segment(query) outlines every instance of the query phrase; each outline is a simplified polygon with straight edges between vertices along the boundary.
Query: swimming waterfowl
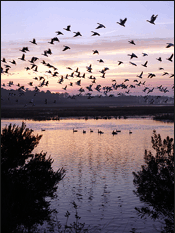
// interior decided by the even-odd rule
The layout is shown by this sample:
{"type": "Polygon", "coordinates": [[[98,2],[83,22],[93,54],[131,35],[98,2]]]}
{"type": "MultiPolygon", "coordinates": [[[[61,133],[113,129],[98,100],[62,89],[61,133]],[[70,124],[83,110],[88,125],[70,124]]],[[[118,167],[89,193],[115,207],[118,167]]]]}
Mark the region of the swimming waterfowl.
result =
{"type": "Polygon", "coordinates": [[[117,132],[113,130],[112,133],[114,136],[115,134],[116,136],[117,132]]]}

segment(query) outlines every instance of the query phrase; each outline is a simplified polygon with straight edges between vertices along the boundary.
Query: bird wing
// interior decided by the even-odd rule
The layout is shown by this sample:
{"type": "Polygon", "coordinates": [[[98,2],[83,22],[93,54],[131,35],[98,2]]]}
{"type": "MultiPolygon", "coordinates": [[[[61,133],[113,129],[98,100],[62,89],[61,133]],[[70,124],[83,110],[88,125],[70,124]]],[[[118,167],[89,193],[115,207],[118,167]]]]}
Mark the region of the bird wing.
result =
{"type": "Polygon", "coordinates": [[[173,53],[170,57],[171,60],[173,57],[173,53]]]}

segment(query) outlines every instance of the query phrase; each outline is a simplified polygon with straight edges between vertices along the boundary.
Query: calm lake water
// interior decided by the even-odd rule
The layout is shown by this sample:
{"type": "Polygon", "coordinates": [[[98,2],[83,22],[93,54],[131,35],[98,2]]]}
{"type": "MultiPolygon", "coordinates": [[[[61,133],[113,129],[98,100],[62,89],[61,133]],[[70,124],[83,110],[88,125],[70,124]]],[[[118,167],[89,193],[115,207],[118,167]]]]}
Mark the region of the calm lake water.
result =
{"type": "MultiPolygon", "coordinates": [[[[34,152],[47,152],[54,160],[53,166],[55,170],[64,167],[66,170],[66,175],[63,180],[59,183],[57,192],[58,198],[51,201],[51,206],[57,209],[58,213],[56,217],[63,225],[66,221],[65,214],[67,210],[71,213],[69,223],[75,221],[75,210],[72,204],[73,200],[78,206],[78,213],[81,217],[80,222],[95,228],[91,232],[125,232],[141,232],[143,233],[160,232],[162,224],[158,221],[154,221],[149,218],[141,219],[134,208],[143,206],[138,197],[134,195],[133,177],[132,172],[140,170],[142,164],[144,164],[144,153],[145,149],[152,150],[151,139],[154,128],[158,134],[159,132],[163,140],[167,136],[174,137],[174,124],[161,122],[143,118],[131,119],[113,119],[107,120],[101,119],[97,120],[91,119],[86,120],[82,119],[68,119],[57,121],[39,121],[25,120],[27,127],[33,129],[35,134],[42,134],[43,136],[34,152]],[[116,129],[122,131],[113,137],[112,131],[116,129]],[[104,131],[104,134],[98,134],[98,129],[104,131]],[[73,134],[73,128],[79,131],[73,134]],[[130,129],[133,134],[128,134],[130,129]],[[41,131],[42,127],[46,131],[41,131]],[[83,130],[87,131],[83,135],[83,130]],[[93,130],[90,134],[90,129],[93,130]]],[[[1,120],[1,128],[10,123],[21,125],[22,120],[1,120]]]]}

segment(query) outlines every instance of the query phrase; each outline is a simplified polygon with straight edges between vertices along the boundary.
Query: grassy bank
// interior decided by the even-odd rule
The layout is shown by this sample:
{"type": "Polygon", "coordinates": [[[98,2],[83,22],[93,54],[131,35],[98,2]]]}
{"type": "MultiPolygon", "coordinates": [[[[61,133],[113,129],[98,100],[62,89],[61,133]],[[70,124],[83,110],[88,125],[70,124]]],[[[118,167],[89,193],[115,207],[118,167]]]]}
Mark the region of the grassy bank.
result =
{"type": "Polygon", "coordinates": [[[174,119],[174,106],[140,106],[118,107],[104,107],[100,106],[90,107],[84,107],[80,106],[72,107],[46,107],[48,106],[41,107],[31,106],[26,108],[14,107],[16,108],[8,107],[2,107],[1,105],[1,118],[17,118],[22,119],[45,120],[49,120],[53,119],[57,120],[61,118],[68,117],[84,117],[88,118],[89,117],[93,118],[104,117],[118,117],[141,116],[152,116],[157,117],[161,115],[168,114],[174,119]]]}

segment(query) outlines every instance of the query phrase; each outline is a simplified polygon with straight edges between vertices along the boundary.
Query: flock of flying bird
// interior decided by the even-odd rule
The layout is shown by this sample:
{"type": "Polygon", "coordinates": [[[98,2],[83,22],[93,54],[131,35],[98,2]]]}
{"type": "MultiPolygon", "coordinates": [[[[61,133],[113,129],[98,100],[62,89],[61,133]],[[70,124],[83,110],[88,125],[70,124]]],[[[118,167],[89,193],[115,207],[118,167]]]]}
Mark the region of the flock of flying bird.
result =
{"type": "MultiPolygon", "coordinates": [[[[145,101],[147,100],[149,93],[153,92],[153,90],[157,88],[159,91],[164,93],[169,92],[168,88],[161,85],[157,87],[150,88],[147,86],[145,86],[146,81],[141,81],[143,77],[143,71],[137,76],[140,80],[136,79],[132,81],[135,83],[127,86],[128,79],[126,78],[121,84],[117,84],[115,79],[112,80],[112,84],[109,86],[103,86],[99,84],[97,86],[96,82],[97,81],[95,76],[93,76],[92,69],[93,71],[92,64],[86,66],[86,70],[89,74],[91,76],[87,78],[93,83],[86,87],[86,89],[82,87],[82,79],[85,79],[86,73],[81,74],[78,67],[74,70],[70,67],[65,67],[69,70],[71,70],[71,74],[66,74],[66,76],[61,75],[57,82],[59,84],[63,84],[66,79],[70,83],[61,88],[65,91],[67,90],[68,86],[73,86],[73,84],[80,86],[79,93],[80,96],[87,89],[89,92],[86,94],[90,100],[94,96],[90,96],[93,91],[92,88],[100,94],[99,98],[103,95],[111,97],[115,95],[108,95],[109,92],[119,89],[127,89],[124,93],[129,94],[132,89],[141,86],[145,87],[142,91],[146,94],[145,101]],[[78,78],[79,80],[73,83],[73,78],[78,78]]],[[[34,81],[30,81],[28,84],[29,86],[34,88],[35,96],[40,90],[43,86],[49,86],[49,80],[47,80],[45,76],[53,77],[58,77],[59,73],[57,68],[44,60],[41,61],[43,65],[49,68],[43,76],[35,77],[32,79],[39,81],[38,85],[34,87],[34,81]]],[[[32,71],[35,75],[38,71],[38,66],[36,63],[37,60],[41,60],[37,57],[33,56],[29,61],[29,65],[24,69],[27,71],[32,71]]],[[[12,75],[9,72],[12,67],[7,62],[5,58],[1,60],[4,65],[4,69],[1,65],[1,74],[8,75],[12,75]]],[[[24,47],[20,50],[23,54],[18,59],[22,61],[26,61],[26,53],[30,51],[28,47],[24,47]]],[[[130,57],[129,63],[134,66],[137,66],[137,64],[130,61],[139,57],[135,53],[128,54],[130,57]]],[[[106,78],[106,71],[110,69],[108,67],[104,67],[100,72],[101,74],[100,78],[106,78]]],[[[40,54],[47,57],[53,54],[50,48],[40,54]]],[[[152,15],[150,20],[146,21],[154,25],[155,25],[155,21],[158,15],[152,15]]],[[[61,42],[57,37],[53,37],[48,43],[52,45],[56,42],[61,42]]],[[[119,20],[118,24],[124,27],[127,21],[127,18],[119,20]]],[[[5,87],[10,87],[14,85],[13,81],[9,81],[7,84],[3,83],[2,86],[5,87]]],[[[18,90],[23,92],[26,88],[18,83],[18,90]]],[[[157,75],[153,73],[148,73],[147,78],[151,79],[157,75]]],[[[168,72],[164,72],[161,76],[170,75],[169,78],[174,77],[174,74],[169,74],[168,72]]],[[[29,42],[37,47],[37,42],[35,38],[29,42]]],[[[72,49],[68,46],[64,45],[62,51],[66,51],[72,49]]],[[[105,28],[104,24],[98,23],[97,29],[105,28]]],[[[70,32],[71,30],[71,25],[69,25],[63,30],[70,32]]],[[[93,36],[100,36],[99,32],[91,31],[93,36]]],[[[80,32],[73,32],[75,37],[82,36],[80,32]]],[[[166,48],[174,47],[174,44],[172,43],[167,43],[166,48]]],[[[171,54],[170,57],[166,58],[167,61],[172,62],[173,54],[171,54]]],[[[16,66],[18,62],[14,60],[8,62],[16,66]]],[[[135,41],[130,39],[129,44],[136,45],[135,41]]],[[[99,54],[99,50],[92,50],[93,54],[99,54]]],[[[145,63],[141,65],[146,68],[148,64],[148,61],[145,61],[145,63]]],[[[62,31],[56,31],[57,35],[63,35],[62,31]]],[[[162,57],[155,58],[160,62],[162,62],[162,57]]],[[[96,60],[100,63],[104,63],[103,59],[96,60]]],[[[147,53],[142,53],[143,57],[149,56],[147,53]]],[[[118,61],[118,66],[123,64],[123,61],[118,61]]],[[[71,96],[69,95],[70,98],[75,98],[75,95],[71,96]]],[[[123,95],[120,91],[117,95],[123,95]]],[[[164,70],[164,68],[160,67],[159,70],[164,70]]],[[[175,88],[173,84],[172,89],[175,88]]],[[[46,105],[47,103],[46,99],[45,101],[46,105]]]]}

